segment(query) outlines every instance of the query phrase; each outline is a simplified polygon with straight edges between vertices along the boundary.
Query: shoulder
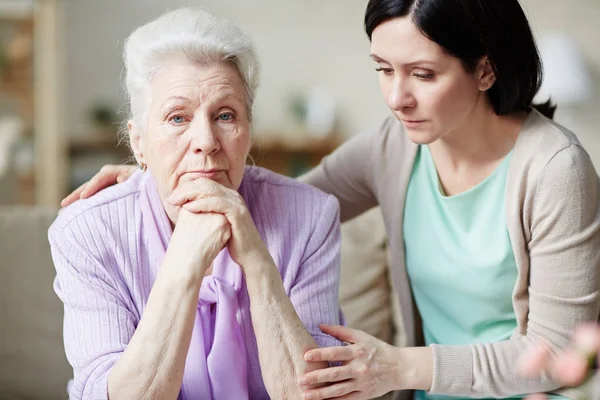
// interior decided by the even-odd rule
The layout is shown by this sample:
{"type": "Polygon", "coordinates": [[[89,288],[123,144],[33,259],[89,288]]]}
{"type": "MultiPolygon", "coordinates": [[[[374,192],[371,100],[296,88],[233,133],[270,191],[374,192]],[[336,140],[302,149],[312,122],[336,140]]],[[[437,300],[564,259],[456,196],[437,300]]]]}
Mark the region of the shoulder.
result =
{"type": "Polygon", "coordinates": [[[557,123],[546,118],[534,110],[528,118],[515,146],[507,180],[507,196],[511,213],[520,213],[531,221],[553,215],[550,210],[568,212],[574,218],[575,214],[585,213],[592,217],[598,211],[598,199],[600,195],[600,182],[592,161],[574,133],[557,123]]]}
{"type": "Polygon", "coordinates": [[[307,220],[316,215],[331,214],[339,219],[339,203],[335,197],[307,184],[259,167],[250,166],[246,168],[240,192],[254,218],[269,216],[274,222],[278,219],[279,223],[307,220]],[[276,216],[281,218],[274,218],[276,216]]]}
{"type": "Polygon", "coordinates": [[[313,203],[319,203],[327,200],[333,197],[319,189],[295,179],[288,177],[260,167],[248,166],[246,169],[241,189],[242,195],[247,195],[251,201],[261,197],[264,199],[265,195],[276,201],[291,197],[296,197],[299,199],[313,203]]]}
{"type": "Polygon", "coordinates": [[[524,174],[528,181],[536,181],[546,176],[554,170],[559,171],[567,169],[576,174],[582,173],[595,175],[595,171],[590,157],[573,132],[561,125],[545,117],[534,109],[527,119],[520,135],[515,145],[514,154],[512,163],[516,168],[518,174],[524,174]]]}
{"type": "Polygon", "coordinates": [[[123,222],[128,223],[128,219],[133,219],[138,208],[137,201],[141,184],[145,178],[143,173],[135,173],[131,178],[124,182],[107,188],[87,199],[80,200],[59,211],[58,216],[49,229],[49,238],[52,244],[58,240],[70,239],[76,242],[84,242],[86,238],[105,235],[110,232],[116,232],[123,229],[127,229],[123,222]]]}

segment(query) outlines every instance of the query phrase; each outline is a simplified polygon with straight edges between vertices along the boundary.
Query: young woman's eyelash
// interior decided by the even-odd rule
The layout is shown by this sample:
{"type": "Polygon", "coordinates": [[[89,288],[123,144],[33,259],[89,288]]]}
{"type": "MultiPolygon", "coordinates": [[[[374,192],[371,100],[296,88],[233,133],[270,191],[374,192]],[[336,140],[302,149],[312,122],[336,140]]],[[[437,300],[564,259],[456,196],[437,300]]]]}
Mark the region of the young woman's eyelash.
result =
{"type": "Polygon", "coordinates": [[[375,69],[378,72],[382,72],[382,71],[386,73],[390,73],[394,71],[393,70],[392,68],[387,68],[379,67],[375,69]]]}
{"type": "Polygon", "coordinates": [[[417,73],[413,73],[413,76],[417,77],[418,79],[425,80],[429,80],[433,78],[434,76],[434,74],[433,73],[421,74],[417,73]]]}

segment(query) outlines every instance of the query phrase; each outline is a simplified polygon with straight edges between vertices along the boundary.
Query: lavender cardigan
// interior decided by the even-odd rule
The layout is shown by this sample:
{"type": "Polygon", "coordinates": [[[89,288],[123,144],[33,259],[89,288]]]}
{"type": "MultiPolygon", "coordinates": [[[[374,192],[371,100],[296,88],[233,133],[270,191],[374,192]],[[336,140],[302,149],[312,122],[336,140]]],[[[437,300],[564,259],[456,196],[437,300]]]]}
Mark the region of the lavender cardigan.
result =
{"type": "MultiPolygon", "coordinates": [[[[54,289],[64,304],[64,340],[67,357],[74,370],[74,379],[70,389],[70,399],[107,399],[107,379],[110,370],[127,346],[142,316],[159,267],[150,256],[140,210],[139,191],[147,176],[140,172],[125,182],[109,188],[86,200],[79,201],[62,211],[49,230],[49,239],[57,274],[54,289]]],[[[320,346],[340,345],[338,341],[320,332],[318,323],[336,324],[340,322],[338,299],[340,234],[339,227],[339,205],[335,198],[309,186],[256,167],[247,167],[239,190],[259,231],[280,271],[285,289],[303,323],[320,346]]],[[[250,301],[246,288],[240,289],[238,318],[247,348],[248,386],[250,399],[268,399],[267,393],[262,380],[257,346],[250,315],[250,301]]]]}

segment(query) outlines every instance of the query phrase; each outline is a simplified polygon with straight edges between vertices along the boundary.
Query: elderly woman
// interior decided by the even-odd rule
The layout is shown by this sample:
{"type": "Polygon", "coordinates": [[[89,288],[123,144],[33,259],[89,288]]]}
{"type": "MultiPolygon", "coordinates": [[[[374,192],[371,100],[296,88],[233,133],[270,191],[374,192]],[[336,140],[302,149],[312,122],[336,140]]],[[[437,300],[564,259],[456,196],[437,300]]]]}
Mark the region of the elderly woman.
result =
{"type": "Polygon", "coordinates": [[[258,79],[258,65],[250,41],[236,26],[197,9],[178,9],[134,31],[125,45],[126,86],[132,113],[127,125],[131,148],[142,170],[128,181],[63,210],[48,232],[57,273],[55,289],[65,306],[64,336],[67,356],[75,371],[69,397],[77,399],[230,399],[301,398],[300,375],[329,364],[309,365],[302,358],[307,349],[341,344],[318,329],[320,323],[339,323],[337,292],[339,273],[339,207],[336,199],[316,189],[262,169],[244,166],[250,145],[251,108],[258,79]]]}

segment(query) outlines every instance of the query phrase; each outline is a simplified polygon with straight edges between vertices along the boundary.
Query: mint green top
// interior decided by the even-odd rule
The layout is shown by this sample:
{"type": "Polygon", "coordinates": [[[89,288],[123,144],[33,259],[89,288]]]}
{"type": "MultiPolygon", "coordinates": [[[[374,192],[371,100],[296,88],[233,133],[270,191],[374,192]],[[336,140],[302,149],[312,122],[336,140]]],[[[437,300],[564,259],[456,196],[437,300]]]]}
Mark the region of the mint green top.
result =
{"type": "MultiPolygon", "coordinates": [[[[407,193],[403,226],[407,269],[416,303],[423,320],[423,331],[426,344],[462,345],[495,342],[509,339],[517,324],[512,302],[512,295],[518,272],[508,232],[505,211],[505,194],[507,174],[512,152],[508,154],[491,175],[471,189],[454,196],[445,196],[440,185],[434,162],[427,146],[420,146],[416,158],[407,193]]],[[[449,397],[429,395],[424,392],[418,392],[415,399],[449,399],[449,397]]]]}
{"type": "MultiPolygon", "coordinates": [[[[430,393],[460,397],[485,398],[504,398],[527,392],[560,391],[565,397],[574,399],[587,394],[585,389],[560,388],[560,384],[547,375],[525,379],[513,370],[526,349],[544,340],[554,352],[569,346],[574,328],[586,321],[597,321],[600,313],[600,180],[589,156],[579,142],[575,134],[532,109],[524,123],[514,146],[507,177],[504,204],[498,211],[505,210],[507,227],[518,272],[512,295],[512,302],[518,326],[509,340],[479,344],[451,345],[431,344],[433,374],[430,393]]],[[[401,121],[392,115],[371,131],[353,136],[301,179],[339,199],[342,221],[347,221],[376,206],[380,206],[388,237],[390,258],[389,276],[394,288],[395,303],[400,308],[399,337],[408,346],[418,346],[422,325],[414,310],[415,302],[406,266],[404,220],[406,196],[419,146],[411,140],[401,121]]],[[[409,400],[410,391],[400,391],[395,398],[409,400]]],[[[436,232],[445,228],[436,226],[436,232]]]]}

